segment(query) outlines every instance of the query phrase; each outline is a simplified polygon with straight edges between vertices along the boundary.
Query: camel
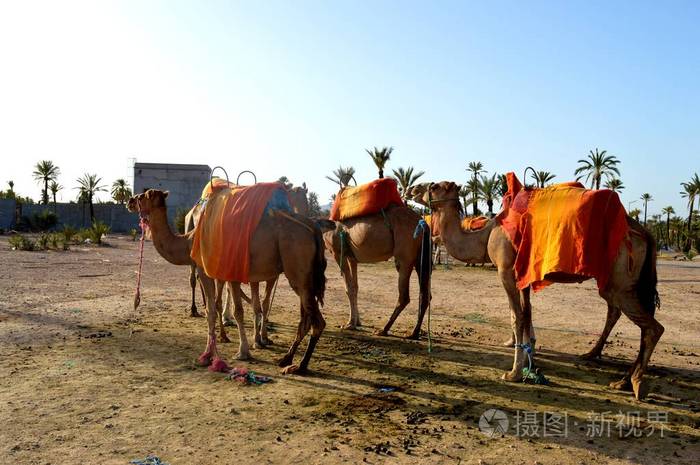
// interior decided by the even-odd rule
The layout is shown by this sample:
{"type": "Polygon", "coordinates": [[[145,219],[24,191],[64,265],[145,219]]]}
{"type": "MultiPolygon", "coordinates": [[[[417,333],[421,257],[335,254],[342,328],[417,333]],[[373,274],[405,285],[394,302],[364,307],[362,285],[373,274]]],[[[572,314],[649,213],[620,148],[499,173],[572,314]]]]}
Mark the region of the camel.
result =
{"type": "MultiPolygon", "coordinates": [[[[499,276],[508,296],[513,333],[515,337],[513,369],[503,375],[503,380],[512,381],[521,380],[525,357],[523,341],[531,340],[531,309],[529,288],[517,290],[514,268],[516,252],[506,233],[493,219],[481,230],[469,232],[462,231],[459,223],[461,210],[458,199],[459,186],[452,182],[444,181],[436,184],[424,183],[414,187],[409,194],[413,200],[431,208],[434,215],[439,215],[440,230],[449,254],[460,260],[483,259],[488,255],[497,267],[499,276]]],[[[609,283],[599,294],[608,304],[608,321],[605,328],[608,332],[615,320],[615,315],[621,312],[628,316],[641,330],[641,342],[637,358],[622,380],[609,384],[613,388],[621,390],[632,390],[639,401],[648,393],[648,385],[643,377],[655,346],[664,331],[663,327],[653,316],[658,303],[658,295],[656,289],[656,251],[654,238],[638,223],[629,217],[631,250],[623,244],[614,263],[609,283]]],[[[581,282],[589,278],[583,276],[560,275],[548,276],[548,280],[559,283],[581,282]]]]}
{"type": "Polygon", "coordinates": [[[381,213],[336,222],[328,220],[319,220],[327,250],[331,251],[341,270],[350,306],[350,315],[348,323],[342,329],[355,329],[361,325],[357,304],[358,286],[357,263],[374,263],[388,260],[393,257],[399,277],[398,284],[399,296],[394,311],[383,329],[376,333],[385,337],[397,318],[410,301],[409,288],[411,273],[415,269],[419,279],[420,297],[418,316],[415,328],[406,337],[417,341],[425,312],[430,303],[430,276],[432,268],[431,257],[430,232],[426,225],[425,232],[415,239],[413,234],[422,217],[407,206],[391,206],[381,213]]]}
{"type": "MultiPolygon", "coordinates": [[[[300,187],[292,187],[287,189],[291,207],[294,212],[303,216],[308,216],[309,207],[307,196],[308,190],[305,183],[300,187]]],[[[196,268],[193,264],[190,268],[189,280],[191,291],[191,296],[190,317],[201,317],[197,309],[195,296],[197,284],[196,273],[196,268]]],[[[201,203],[198,202],[185,216],[185,233],[192,231],[199,220],[201,212],[201,203]]],[[[224,299],[224,312],[223,317],[225,326],[232,326],[234,322],[232,315],[232,299],[229,298],[230,294],[226,293],[224,299]]],[[[270,294],[277,280],[276,279],[266,284],[265,298],[263,305],[263,318],[266,319],[269,312],[270,294]]],[[[244,292],[241,296],[245,302],[252,305],[252,300],[244,292]]],[[[204,294],[202,288],[202,298],[204,301],[204,294]]],[[[265,334],[264,338],[267,338],[265,329],[265,334]]]]}
{"type": "MultiPolygon", "coordinates": [[[[263,345],[267,345],[272,344],[267,332],[272,301],[272,292],[276,288],[278,277],[273,278],[273,279],[266,281],[264,298],[261,304],[261,313],[254,313],[262,318],[259,324],[259,339],[263,345]]],[[[300,186],[287,188],[290,205],[294,213],[308,218],[309,210],[309,205],[307,195],[309,193],[305,182],[300,186]]],[[[224,325],[228,326],[232,326],[234,322],[232,308],[233,299],[231,293],[225,294],[223,309],[223,317],[224,325]]],[[[259,283],[250,282],[251,294],[259,294],[259,283]]],[[[254,304],[253,300],[248,298],[243,292],[241,296],[246,302],[254,304]]]]}
{"type": "MultiPolygon", "coordinates": [[[[286,355],[278,362],[284,373],[305,373],[316,345],[326,325],[319,308],[323,303],[326,264],[321,233],[311,222],[300,216],[274,211],[272,215],[264,215],[253,235],[250,245],[250,282],[259,282],[275,279],[283,272],[300,299],[301,316],[296,335],[286,355]],[[296,365],[292,363],[298,346],[310,330],[311,332],[309,343],[300,363],[296,365]]],[[[137,212],[147,221],[152,233],[154,246],[161,256],[169,262],[178,265],[192,265],[190,254],[193,238],[193,232],[183,235],[173,233],[167,220],[166,200],[168,193],[152,189],[129,200],[127,207],[130,211],[137,212]]],[[[207,311],[208,333],[206,349],[198,359],[198,363],[215,371],[222,371],[227,367],[219,356],[216,344],[216,324],[224,285],[234,295],[235,317],[239,332],[239,349],[236,359],[246,359],[251,356],[243,322],[243,307],[239,282],[224,283],[207,276],[202,268],[197,267],[197,274],[204,291],[207,311]]],[[[254,309],[259,310],[259,297],[253,292],[254,309]]],[[[256,327],[256,345],[260,343],[256,327]]],[[[255,318],[256,326],[259,319],[255,318]]]]}

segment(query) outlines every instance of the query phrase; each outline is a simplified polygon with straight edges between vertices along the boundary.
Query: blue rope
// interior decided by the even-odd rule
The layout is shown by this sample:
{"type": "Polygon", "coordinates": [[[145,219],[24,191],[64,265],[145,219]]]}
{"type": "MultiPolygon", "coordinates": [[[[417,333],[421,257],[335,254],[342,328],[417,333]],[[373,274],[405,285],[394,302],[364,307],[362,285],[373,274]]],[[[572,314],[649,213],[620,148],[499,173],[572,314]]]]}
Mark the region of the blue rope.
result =
{"type": "Polygon", "coordinates": [[[152,455],[148,455],[145,459],[141,460],[135,459],[136,460],[132,460],[128,463],[135,465],[168,465],[167,463],[162,461],[159,457],[152,455]]]}
{"type": "Polygon", "coordinates": [[[527,356],[528,360],[528,364],[527,373],[523,377],[523,382],[527,379],[532,371],[532,353],[533,349],[529,342],[524,344],[515,344],[513,348],[520,348],[524,351],[527,356]]]}

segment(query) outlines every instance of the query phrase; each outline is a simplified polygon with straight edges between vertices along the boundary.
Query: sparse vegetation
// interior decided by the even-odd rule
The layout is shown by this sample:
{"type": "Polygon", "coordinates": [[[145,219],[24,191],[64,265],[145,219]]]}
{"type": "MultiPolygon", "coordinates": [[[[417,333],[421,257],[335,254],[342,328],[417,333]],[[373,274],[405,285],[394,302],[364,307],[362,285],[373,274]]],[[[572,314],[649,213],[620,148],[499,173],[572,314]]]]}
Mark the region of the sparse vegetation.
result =
{"type": "Polygon", "coordinates": [[[35,242],[20,234],[17,234],[9,238],[9,243],[10,247],[14,250],[31,251],[36,250],[36,244],[35,242]]]}

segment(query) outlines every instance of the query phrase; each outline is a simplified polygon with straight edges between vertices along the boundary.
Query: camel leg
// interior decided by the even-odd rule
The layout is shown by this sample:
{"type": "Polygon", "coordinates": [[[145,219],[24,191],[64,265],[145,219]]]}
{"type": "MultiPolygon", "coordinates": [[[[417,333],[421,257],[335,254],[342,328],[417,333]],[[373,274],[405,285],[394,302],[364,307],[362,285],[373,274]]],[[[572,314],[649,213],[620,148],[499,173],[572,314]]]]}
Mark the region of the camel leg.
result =
{"type": "Polygon", "coordinates": [[[190,317],[199,317],[203,316],[198,313],[195,299],[197,286],[196,267],[191,265],[190,270],[190,278],[191,296],[191,300],[190,317]]]}
{"type": "Polygon", "coordinates": [[[254,343],[253,347],[258,349],[266,347],[261,338],[261,331],[260,327],[263,319],[263,312],[261,306],[259,292],[259,282],[250,283],[252,306],[254,315],[254,343]]]}
{"type": "Polygon", "coordinates": [[[271,308],[271,298],[272,292],[274,288],[277,283],[278,278],[266,281],[265,296],[262,305],[262,321],[260,330],[261,340],[264,345],[271,345],[272,343],[267,334],[269,319],[269,315],[271,308]]]}
{"type": "MultiPolygon", "coordinates": [[[[398,283],[399,297],[395,308],[384,328],[376,333],[378,336],[386,336],[393,325],[395,321],[404,309],[410,302],[409,287],[412,268],[404,266],[402,263],[398,268],[399,276],[398,283]]],[[[406,338],[413,339],[418,339],[420,329],[418,326],[418,335],[415,330],[411,333],[407,334],[406,338]]]]}
{"type": "Polygon", "coordinates": [[[284,357],[278,362],[278,366],[282,368],[292,366],[293,359],[299,345],[311,327],[311,320],[306,314],[302,305],[300,305],[301,315],[297,330],[297,332],[293,341],[284,357]]]}
{"type": "Polygon", "coordinates": [[[226,292],[226,283],[222,281],[216,280],[216,312],[220,330],[219,338],[219,342],[226,343],[231,342],[226,333],[225,328],[223,317],[222,294],[226,292]]]}
{"type": "Polygon", "coordinates": [[[227,286],[224,292],[223,299],[223,316],[224,326],[235,326],[235,321],[233,315],[233,296],[229,287],[227,286]]]}
{"type": "Polygon", "coordinates": [[[215,307],[216,303],[216,285],[214,280],[205,275],[202,270],[198,270],[199,279],[206,296],[208,332],[207,345],[205,351],[198,357],[197,362],[200,366],[207,366],[211,365],[216,368],[226,364],[219,358],[216,342],[216,330],[217,312],[215,307]]]}
{"type": "Polygon", "coordinates": [[[617,307],[609,303],[608,304],[607,314],[604,328],[595,346],[588,352],[580,356],[580,358],[588,360],[594,360],[601,357],[607,340],[611,332],[621,315],[621,310],[617,307]]]}
{"type": "Polygon", "coordinates": [[[246,360],[251,358],[250,354],[249,345],[245,331],[244,320],[244,311],[241,293],[240,283],[234,282],[228,284],[230,294],[231,292],[234,308],[234,317],[239,333],[239,350],[234,358],[238,360],[246,360]]]}
{"type": "Polygon", "coordinates": [[[326,325],[325,321],[319,309],[318,304],[308,290],[301,291],[301,319],[298,332],[290,350],[279,364],[283,367],[283,373],[287,374],[296,373],[301,374],[307,372],[309,362],[319,339],[326,325]],[[310,339],[299,366],[292,364],[293,358],[299,344],[310,329],[311,331],[310,339]],[[283,365],[282,362],[287,362],[283,365]]]}
{"type": "Polygon", "coordinates": [[[418,275],[420,291],[419,308],[416,325],[410,338],[418,340],[422,324],[425,314],[430,304],[431,299],[430,278],[425,279],[421,277],[419,265],[416,265],[416,274],[418,275]]]}
{"type": "Polygon", "coordinates": [[[520,381],[522,378],[522,370],[525,360],[523,349],[519,346],[523,343],[524,325],[525,321],[524,312],[521,306],[520,297],[516,284],[514,272],[512,268],[499,269],[499,276],[507,294],[511,311],[511,321],[512,331],[515,337],[514,346],[514,359],[512,371],[503,374],[502,379],[509,381],[520,381]]]}
{"type": "Polygon", "coordinates": [[[358,284],[357,269],[357,262],[353,259],[347,257],[341,271],[343,276],[347,295],[349,300],[350,308],[350,317],[348,323],[342,327],[342,329],[353,330],[360,326],[361,326],[358,308],[357,307],[358,284]]]}
{"type": "Polygon", "coordinates": [[[533,324],[532,323],[532,309],[530,297],[531,291],[529,287],[520,291],[521,307],[523,311],[524,320],[523,324],[524,326],[523,341],[530,344],[534,353],[534,348],[536,341],[536,336],[533,324]]]}
{"type": "Polygon", "coordinates": [[[637,400],[641,400],[645,398],[648,392],[648,384],[643,378],[651,356],[657,343],[664,331],[664,327],[657,321],[651,313],[645,311],[642,307],[633,289],[624,293],[619,299],[620,306],[624,314],[634,323],[640,327],[641,333],[640,347],[637,359],[630,369],[629,373],[619,382],[610,384],[612,387],[619,388],[621,383],[625,386],[628,379],[631,383],[633,391],[637,400]]]}

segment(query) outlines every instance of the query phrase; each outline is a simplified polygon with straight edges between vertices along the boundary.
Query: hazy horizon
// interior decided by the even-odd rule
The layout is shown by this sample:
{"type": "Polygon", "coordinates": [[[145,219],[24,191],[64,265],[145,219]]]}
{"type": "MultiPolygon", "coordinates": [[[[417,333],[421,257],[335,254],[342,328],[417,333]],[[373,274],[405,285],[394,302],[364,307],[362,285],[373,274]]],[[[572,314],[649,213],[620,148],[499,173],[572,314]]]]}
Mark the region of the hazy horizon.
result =
{"type": "Polygon", "coordinates": [[[130,161],[222,165],[231,173],[252,169],[260,180],[274,180],[284,175],[297,185],[304,181],[325,205],[336,186],[324,178],[340,165],[356,167],[358,183],[376,178],[376,169],[364,148],[392,145],[395,149],[385,171],[410,166],[427,172],[421,180],[466,182],[468,162],[480,160],[489,173],[513,171],[520,177],[527,165],[556,174],[555,182],[571,181],[578,161],[596,147],[620,158],[623,205],[641,208],[640,194],[650,192],[649,216],[672,204],[679,216],[688,210],[679,185],[700,169],[700,91],[696,85],[700,69],[700,5],[693,2],[614,4],[605,3],[505,2],[493,5],[452,2],[263,2],[67,2],[6,2],[0,5],[0,54],[4,71],[0,76],[0,152],[4,160],[0,189],[13,179],[16,193],[39,200],[41,188],[32,178],[33,167],[39,160],[51,160],[61,168],[59,202],[77,198],[76,179],[85,172],[96,173],[108,187],[117,178],[131,179],[130,161]]]}

